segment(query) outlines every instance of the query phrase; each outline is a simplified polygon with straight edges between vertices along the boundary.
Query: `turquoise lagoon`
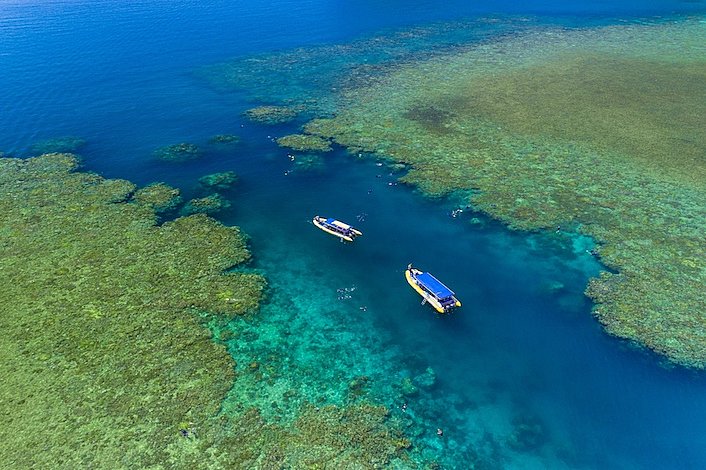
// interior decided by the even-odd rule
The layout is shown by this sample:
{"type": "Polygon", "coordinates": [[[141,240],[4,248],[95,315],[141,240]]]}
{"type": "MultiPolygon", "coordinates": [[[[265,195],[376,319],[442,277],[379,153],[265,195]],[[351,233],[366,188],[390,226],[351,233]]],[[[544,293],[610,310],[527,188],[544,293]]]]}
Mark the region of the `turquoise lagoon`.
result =
{"type": "MultiPolygon", "coordinates": [[[[305,153],[279,148],[273,139],[296,131],[301,122],[268,127],[247,121],[241,113],[267,98],[250,89],[224,91],[203,78],[203,68],[229,60],[334,44],[368,44],[367,39],[448,21],[474,20],[485,15],[502,15],[502,28],[473,31],[465,40],[492,40],[492,35],[548,23],[576,27],[704,11],[702,2],[580,2],[530,1],[519,7],[508,1],[471,6],[463,2],[328,2],[323,0],[254,2],[46,1],[7,1],[0,5],[0,149],[14,156],[30,156],[32,144],[57,137],[77,136],[88,142],[80,150],[86,169],[142,184],[161,180],[180,188],[186,198],[198,195],[197,178],[219,171],[236,171],[240,182],[226,195],[234,205],[217,216],[222,222],[240,226],[251,236],[252,266],[269,278],[269,294],[259,313],[232,322],[234,338],[227,344],[241,371],[223,410],[256,403],[269,420],[286,423],[303,402],[343,404],[365,398],[390,407],[392,417],[412,437],[414,458],[439,460],[443,468],[468,468],[474,462],[497,468],[706,468],[706,375],[665,365],[659,357],[607,336],[590,314],[590,303],[582,294],[588,279],[603,269],[590,254],[591,241],[564,232],[533,234],[514,232],[459,204],[456,197],[430,200],[396,181],[399,175],[370,156],[349,155],[341,148],[320,156],[317,166],[298,165],[305,153]],[[434,273],[456,291],[464,306],[451,316],[438,316],[404,283],[403,270],[410,261],[434,273]],[[354,244],[343,244],[315,229],[309,220],[316,214],[336,217],[358,226],[365,234],[354,244]],[[156,147],[186,141],[202,146],[206,154],[196,162],[168,163],[151,158],[156,147]],[[225,133],[237,134],[242,140],[233,146],[208,146],[210,136],[225,133]],[[261,375],[247,373],[251,362],[257,362],[261,375]]],[[[402,44],[396,53],[378,51],[368,45],[355,53],[358,60],[382,61],[402,57],[406,46],[421,54],[434,46],[433,38],[424,44],[402,44]]],[[[311,85],[305,92],[326,97],[331,90],[311,85]]]]}

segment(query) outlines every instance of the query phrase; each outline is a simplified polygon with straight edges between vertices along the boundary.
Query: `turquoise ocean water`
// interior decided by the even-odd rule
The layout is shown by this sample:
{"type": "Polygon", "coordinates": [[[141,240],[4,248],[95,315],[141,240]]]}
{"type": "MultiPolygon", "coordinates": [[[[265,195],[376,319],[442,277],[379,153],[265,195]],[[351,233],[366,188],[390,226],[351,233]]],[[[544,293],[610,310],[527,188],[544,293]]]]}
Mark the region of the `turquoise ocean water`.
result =
{"type": "MultiPolygon", "coordinates": [[[[241,368],[254,361],[267,365],[264,381],[254,382],[242,373],[224,408],[248,401],[260,405],[269,419],[285,422],[300,402],[345,403],[353,390],[384,404],[415,439],[417,455],[439,460],[445,468],[469,468],[471,462],[483,461],[491,468],[706,468],[706,375],[663,366],[659,358],[606,335],[590,314],[590,304],[582,293],[588,279],[602,269],[589,253],[591,242],[562,233],[528,234],[513,232],[479,214],[466,211],[450,216],[460,206],[455,199],[429,200],[396,181],[398,176],[372,158],[349,156],[341,148],[322,156],[313,167],[302,166],[303,154],[279,148],[272,139],[296,131],[301,122],[269,127],[246,121],[241,112],[258,103],[247,90],[227,92],[213,88],[200,73],[203,67],[229,60],[297,48],[344,44],[415,27],[492,15],[529,17],[535,24],[592,25],[704,12],[704,3],[671,1],[563,2],[554,1],[500,2],[364,1],[287,0],[269,1],[32,1],[6,0],[0,4],[0,150],[22,157],[31,155],[31,145],[55,137],[76,136],[88,141],[80,150],[87,170],[144,184],[161,180],[180,188],[187,197],[195,194],[199,176],[233,169],[241,179],[229,196],[234,206],[217,217],[225,223],[241,226],[251,236],[252,268],[263,271],[271,286],[260,314],[232,322],[236,337],[228,347],[241,368]],[[407,287],[402,274],[409,261],[431,271],[456,291],[464,307],[452,316],[438,317],[407,287]],[[236,133],[243,141],[232,147],[210,148],[201,160],[180,164],[160,162],[151,157],[155,147],[186,141],[204,145],[213,134],[236,133]],[[334,216],[358,225],[365,235],[353,245],[344,245],[315,229],[309,222],[314,214],[334,216]]],[[[366,47],[361,60],[381,52],[366,47]]],[[[490,30],[477,32],[486,39],[496,33],[490,30]]]]}

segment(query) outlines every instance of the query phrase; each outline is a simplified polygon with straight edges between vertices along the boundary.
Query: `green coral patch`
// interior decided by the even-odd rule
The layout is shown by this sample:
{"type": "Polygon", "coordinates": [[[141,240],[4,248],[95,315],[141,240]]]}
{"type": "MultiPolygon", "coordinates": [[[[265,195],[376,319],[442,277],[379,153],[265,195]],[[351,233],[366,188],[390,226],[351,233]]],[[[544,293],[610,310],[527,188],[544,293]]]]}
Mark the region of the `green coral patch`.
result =
{"type": "Polygon", "coordinates": [[[302,110],[302,106],[259,106],[254,108],[249,109],[245,112],[245,116],[252,121],[264,124],[272,125],[290,122],[295,119],[302,110]]]}
{"type": "Polygon", "coordinates": [[[166,212],[175,209],[181,202],[181,198],[179,194],[179,190],[171,187],[163,183],[154,183],[138,190],[134,193],[133,198],[134,202],[146,205],[150,207],[156,212],[166,212]]]}
{"type": "Polygon", "coordinates": [[[294,134],[292,135],[288,135],[277,139],[277,144],[282,147],[286,147],[301,151],[310,151],[327,152],[332,150],[330,141],[317,135],[301,134],[294,134]]]}
{"type": "Polygon", "coordinates": [[[577,30],[540,29],[397,67],[371,85],[347,90],[336,118],[314,120],[304,127],[307,133],[333,139],[353,152],[368,151],[413,168],[401,180],[416,185],[428,195],[443,195],[459,189],[468,193],[468,202],[517,229],[578,229],[601,243],[597,251],[603,263],[619,272],[592,280],[586,292],[597,302],[593,312],[610,333],[638,342],[682,365],[706,368],[706,244],[702,241],[706,228],[706,132],[702,122],[706,111],[706,64],[702,46],[706,40],[706,22],[688,18],[680,22],[629,25],[577,30]]]}
{"type": "Polygon", "coordinates": [[[214,214],[230,207],[231,205],[229,201],[219,194],[212,194],[202,198],[196,198],[188,201],[180,211],[181,215],[200,214],[198,213],[207,214],[214,214]]]}
{"type": "Polygon", "coordinates": [[[374,468],[399,458],[409,444],[391,425],[386,408],[360,403],[346,407],[299,405],[291,412],[295,418],[289,427],[266,423],[259,410],[244,402],[224,411],[224,397],[233,391],[235,364],[223,345],[213,340],[207,325],[216,327],[257,307],[265,284],[262,276],[230,270],[250,257],[239,229],[227,227],[202,214],[184,217],[156,226],[155,207],[172,189],[163,185],[138,190],[127,180],[108,180],[94,174],[74,172],[78,164],[73,155],[53,154],[26,160],[3,158],[0,162],[0,294],[0,402],[3,424],[0,428],[0,453],[7,468],[374,468]]]}
{"type": "Polygon", "coordinates": [[[0,402],[4,420],[0,432],[0,452],[6,465],[15,468],[78,468],[147,467],[169,460],[168,448],[184,439],[178,432],[182,421],[199,428],[213,418],[233,379],[232,363],[224,348],[213,343],[192,309],[230,316],[256,308],[264,282],[259,276],[244,274],[222,274],[224,270],[249,258],[241,233],[200,215],[184,218],[157,227],[151,205],[123,203],[135,186],[122,180],[107,180],[93,174],[73,173],[77,160],[69,155],[54,154],[28,160],[4,159],[0,162],[0,212],[2,237],[0,275],[3,288],[0,294],[0,402]],[[233,294],[225,299],[216,295],[226,289],[233,294]]]}
{"type": "MultiPolygon", "coordinates": [[[[474,78],[443,108],[449,110],[446,114],[463,119],[471,117],[490,119],[512,133],[583,142],[596,149],[621,155],[659,171],[668,171],[685,178],[704,177],[706,153],[706,129],[703,118],[706,114],[706,62],[666,63],[618,55],[574,54],[498,76],[474,78]]],[[[444,118],[433,121],[445,122],[444,118]]]]}

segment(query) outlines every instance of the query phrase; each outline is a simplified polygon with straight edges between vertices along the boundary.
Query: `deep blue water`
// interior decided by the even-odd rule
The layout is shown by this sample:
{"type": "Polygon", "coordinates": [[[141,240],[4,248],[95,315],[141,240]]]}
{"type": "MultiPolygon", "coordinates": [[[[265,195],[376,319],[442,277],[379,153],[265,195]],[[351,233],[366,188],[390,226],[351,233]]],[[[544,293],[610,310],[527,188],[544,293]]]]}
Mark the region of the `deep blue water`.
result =
{"type": "MultiPolygon", "coordinates": [[[[476,213],[450,217],[453,200],[427,200],[400,184],[372,159],[357,160],[338,150],[325,156],[322,170],[298,170],[270,137],[294,131],[296,125],[267,128],[245,121],[240,114],[250,106],[243,95],[214,92],[193,73],[200,67],[235,57],[317,44],[342,43],[387,30],[485,15],[533,15],[574,25],[606,23],[628,19],[706,11],[704,3],[668,1],[554,1],[498,2],[366,1],[285,0],[273,1],[30,1],[4,0],[0,8],[0,151],[26,157],[33,142],[72,134],[88,141],[81,150],[86,169],[138,182],[167,181],[191,195],[198,177],[215,171],[235,170],[242,178],[232,196],[235,206],[220,217],[225,223],[241,225],[252,237],[253,266],[263,270],[280,296],[299,298],[294,292],[315,286],[318,295],[302,294],[309,304],[300,313],[312,316],[297,334],[306,340],[334,309],[345,315],[338,325],[352,344],[367,345],[369,351],[351,353],[364,371],[377,367],[386,373],[433,368],[438,379],[433,391],[408,399],[409,411],[430,427],[420,440],[437,454],[450,456],[446,466],[464,468],[464,455],[490,441],[501,447],[505,466],[528,468],[706,468],[706,377],[701,373],[661,367],[659,358],[606,335],[590,314],[590,303],[581,295],[588,278],[598,273],[600,266],[565,234],[530,235],[512,232],[476,213]],[[422,306],[402,278],[403,268],[411,261],[434,272],[456,291],[465,305],[456,315],[441,318],[422,306]],[[202,160],[177,166],[150,158],[156,147],[182,141],[202,143],[219,133],[236,133],[244,140],[234,149],[211,152],[202,160]],[[316,213],[357,221],[366,235],[353,246],[339,244],[312,228],[308,221],[316,213]],[[513,417],[521,415],[541,423],[543,441],[534,449],[511,448],[506,443],[513,417]],[[336,288],[356,286],[352,299],[336,300],[336,288]],[[446,429],[444,440],[434,438],[435,426],[446,429]]],[[[306,358],[323,364],[347,346],[331,341],[306,358]]],[[[377,397],[396,410],[400,400],[381,386],[377,397]]],[[[261,313],[276,315],[280,305],[274,300],[261,313]]]]}

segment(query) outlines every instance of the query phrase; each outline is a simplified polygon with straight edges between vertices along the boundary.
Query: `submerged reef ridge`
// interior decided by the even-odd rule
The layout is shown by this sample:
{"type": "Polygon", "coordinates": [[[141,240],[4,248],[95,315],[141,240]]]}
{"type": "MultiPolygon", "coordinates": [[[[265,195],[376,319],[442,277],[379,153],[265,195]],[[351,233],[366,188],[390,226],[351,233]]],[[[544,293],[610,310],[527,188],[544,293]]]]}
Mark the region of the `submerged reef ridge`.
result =
{"type": "Polygon", "coordinates": [[[703,236],[706,230],[706,136],[702,118],[706,113],[706,61],[702,44],[706,43],[706,23],[698,18],[583,29],[539,28],[434,57],[402,64],[367,86],[345,89],[336,117],[311,121],[304,129],[309,134],[330,138],[354,152],[370,152],[394,162],[409,164],[412,168],[401,180],[415,185],[428,195],[437,196],[460,190],[470,193],[468,203],[517,229],[579,230],[598,241],[597,255],[614,273],[606,272],[589,283],[586,293],[596,301],[594,313],[610,333],[642,344],[677,363],[698,368],[706,368],[706,247],[703,236]]]}
{"type": "Polygon", "coordinates": [[[198,71],[196,75],[220,92],[236,91],[245,93],[255,103],[265,103],[269,105],[256,107],[245,113],[247,117],[264,124],[278,124],[293,111],[298,115],[330,116],[338,107],[342,89],[368,84],[391,63],[402,63],[429,56],[429,51],[454,50],[461,44],[526,27],[526,21],[510,22],[482,18],[476,21],[441,23],[407,29],[390,34],[365,38],[345,44],[322,45],[245,57],[204,67],[198,71]]]}
{"type": "Polygon", "coordinates": [[[157,159],[172,162],[181,162],[198,159],[202,156],[202,152],[196,144],[188,143],[179,143],[161,147],[154,151],[154,155],[157,159]]]}
{"type": "Polygon", "coordinates": [[[34,144],[29,148],[30,154],[34,156],[49,153],[72,153],[76,152],[86,145],[86,140],[75,136],[65,136],[63,137],[58,137],[41,141],[34,144]]]}
{"type": "Polygon", "coordinates": [[[200,186],[207,189],[220,190],[225,190],[230,189],[238,182],[238,175],[233,171],[224,171],[226,172],[213,173],[199,178],[198,181],[200,186]]]}
{"type": "Polygon", "coordinates": [[[214,144],[234,144],[240,142],[240,137],[236,135],[230,134],[220,134],[214,136],[209,139],[209,143],[214,144]]]}
{"type": "Polygon", "coordinates": [[[292,158],[294,158],[294,163],[293,167],[295,171],[323,171],[325,167],[325,161],[323,157],[319,155],[315,154],[302,154],[300,155],[293,155],[292,158]]]}

